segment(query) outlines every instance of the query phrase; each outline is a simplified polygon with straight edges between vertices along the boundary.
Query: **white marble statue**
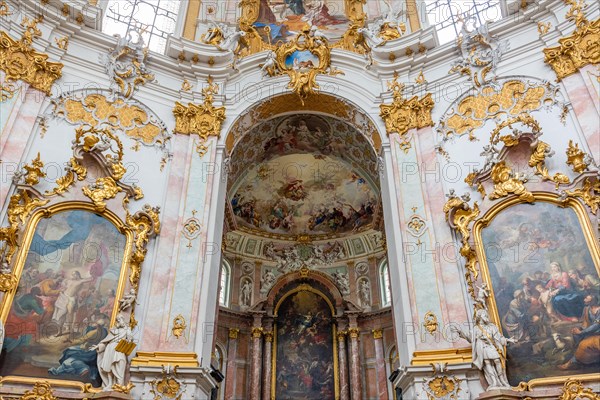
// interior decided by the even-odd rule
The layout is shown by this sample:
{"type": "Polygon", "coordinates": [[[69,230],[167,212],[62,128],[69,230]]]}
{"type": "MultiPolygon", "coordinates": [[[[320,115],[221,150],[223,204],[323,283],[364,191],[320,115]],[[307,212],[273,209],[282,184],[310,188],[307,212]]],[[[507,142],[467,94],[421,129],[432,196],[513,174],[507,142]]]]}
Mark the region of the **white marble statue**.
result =
{"type": "Polygon", "coordinates": [[[349,294],[350,292],[348,274],[341,272],[335,271],[332,275],[336,284],[340,290],[342,294],[349,294]]]}
{"type": "Polygon", "coordinates": [[[247,33],[243,31],[235,31],[226,35],[223,39],[222,43],[217,46],[220,50],[225,51],[230,51],[236,53],[240,41],[247,33]]]}
{"type": "Polygon", "coordinates": [[[362,307],[370,307],[371,297],[369,283],[366,279],[362,279],[360,282],[359,289],[359,299],[362,307]]]}
{"type": "Polygon", "coordinates": [[[385,40],[377,36],[379,32],[381,26],[380,24],[373,27],[366,28],[364,27],[357,30],[359,34],[362,34],[365,39],[370,47],[377,47],[385,44],[385,40]]]}
{"type": "Polygon", "coordinates": [[[459,334],[459,336],[468,341],[472,344],[472,349],[473,365],[483,371],[485,379],[489,385],[487,390],[502,389],[512,389],[507,378],[504,364],[506,357],[504,351],[504,347],[509,343],[516,343],[516,339],[512,338],[505,338],[500,332],[497,326],[490,321],[488,313],[486,309],[477,309],[475,317],[475,324],[470,333],[466,333],[459,328],[452,329],[459,334]]]}
{"type": "Polygon", "coordinates": [[[244,306],[250,306],[252,291],[252,284],[250,280],[246,279],[242,286],[241,291],[241,305],[244,306]]]}
{"type": "Polygon", "coordinates": [[[264,64],[262,64],[261,69],[262,75],[265,76],[270,76],[274,75],[276,68],[277,70],[276,59],[276,53],[272,50],[267,53],[267,57],[264,64]]]}
{"type": "Polygon", "coordinates": [[[261,279],[261,287],[260,292],[264,294],[268,292],[271,287],[272,287],[276,280],[276,278],[272,271],[268,270],[266,270],[261,279]]]}
{"type": "Polygon", "coordinates": [[[125,375],[127,367],[127,355],[121,352],[116,349],[120,342],[123,340],[131,342],[133,338],[131,329],[126,322],[125,317],[121,314],[117,314],[116,321],[114,327],[110,329],[108,335],[97,345],[91,347],[90,350],[96,350],[98,354],[97,359],[97,365],[102,381],[104,391],[110,391],[115,384],[123,386],[125,383],[125,375]]]}
{"type": "Polygon", "coordinates": [[[132,288],[128,294],[123,296],[123,297],[119,302],[119,311],[123,311],[126,310],[131,307],[136,301],[136,293],[135,289],[132,288]]]}

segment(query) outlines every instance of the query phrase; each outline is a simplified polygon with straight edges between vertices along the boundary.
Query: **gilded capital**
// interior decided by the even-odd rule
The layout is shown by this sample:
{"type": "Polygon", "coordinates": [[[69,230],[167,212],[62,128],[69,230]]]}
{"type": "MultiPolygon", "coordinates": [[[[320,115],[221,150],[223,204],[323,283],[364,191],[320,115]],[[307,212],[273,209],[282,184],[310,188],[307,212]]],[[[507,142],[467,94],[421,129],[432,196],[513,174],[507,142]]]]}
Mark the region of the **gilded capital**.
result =
{"type": "Polygon", "coordinates": [[[338,342],[343,342],[348,332],[344,330],[337,332],[337,336],[338,342]]]}
{"type": "Polygon", "coordinates": [[[383,337],[383,329],[374,329],[372,330],[373,338],[376,339],[382,339],[383,337]]]}
{"type": "Polygon", "coordinates": [[[253,327],[251,331],[253,339],[254,338],[259,338],[263,335],[264,329],[261,327],[253,327]]]}
{"type": "Polygon", "coordinates": [[[354,327],[353,328],[349,328],[347,331],[349,335],[352,339],[357,339],[359,338],[359,334],[360,332],[358,328],[354,327]]]}
{"type": "Polygon", "coordinates": [[[271,342],[273,341],[273,331],[264,331],[263,336],[264,334],[265,341],[270,343],[271,342]]]}

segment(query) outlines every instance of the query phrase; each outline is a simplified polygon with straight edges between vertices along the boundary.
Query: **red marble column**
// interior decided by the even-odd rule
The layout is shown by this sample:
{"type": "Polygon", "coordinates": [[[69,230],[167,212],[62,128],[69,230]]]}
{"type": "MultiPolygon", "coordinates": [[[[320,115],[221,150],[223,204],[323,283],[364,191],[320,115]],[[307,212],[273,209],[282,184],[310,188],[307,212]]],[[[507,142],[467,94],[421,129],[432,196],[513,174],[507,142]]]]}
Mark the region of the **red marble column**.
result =
{"type": "Polygon", "coordinates": [[[362,400],[361,369],[359,351],[359,329],[356,327],[352,327],[348,329],[349,338],[350,354],[349,364],[350,366],[350,377],[351,399],[354,400],[362,400]]]}
{"type": "Polygon", "coordinates": [[[346,346],[346,339],[347,331],[339,329],[337,333],[338,345],[338,352],[339,374],[340,400],[349,400],[348,372],[348,368],[346,346]]]}
{"type": "Polygon", "coordinates": [[[269,330],[264,332],[264,336],[265,340],[263,352],[264,363],[263,374],[263,385],[262,387],[263,393],[262,400],[271,400],[271,388],[272,368],[273,334],[272,327],[268,327],[269,330]]]}
{"type": "Polygon", "coordinates": [[[229,337],[227,351],[227,359],[226,368],[224,372],[225,376],[225,393],[224,398],[227,399],[234,398],[235,390],[236,368],[236,364],[239,329],[233,328],[229,328],[229,337]]]}
{"type": "Polygon", "coordinates": [[[375,329],[372,330],[374,342],[376,361],[377,386],[378,398],[382,400],[386,400],[389,398],[388,393],[387,384],[386,369],[384,348],[383,341],[383,329],[375,329]]]}
{"type": "Polygon", "coordinates": [[[262,359],[262,341],[263,327],[252,327],[252,355],[250,377],[250,399],[255,400],[260,399],[261,380],[260,382],[261,375],[262,359]]]}

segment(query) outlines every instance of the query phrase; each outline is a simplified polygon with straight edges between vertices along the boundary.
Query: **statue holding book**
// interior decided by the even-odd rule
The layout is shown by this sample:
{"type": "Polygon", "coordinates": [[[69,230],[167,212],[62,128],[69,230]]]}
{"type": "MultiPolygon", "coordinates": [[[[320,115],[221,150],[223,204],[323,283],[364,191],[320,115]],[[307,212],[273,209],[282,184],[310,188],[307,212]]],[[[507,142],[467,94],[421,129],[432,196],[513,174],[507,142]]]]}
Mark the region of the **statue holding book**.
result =
{"type": "Polygon", "coordinates": [[[97,362],[98,368],[103,384],[103,390],[108,391],[113,390],[114,385],[125,386],[125,375],[127,367],[127,358],[135,346],[131,329],[126,323],[123,315],[118,313],[114,327],[110,329],[108,334],[98,345],[91,347],[98,352],[97,362]]]}

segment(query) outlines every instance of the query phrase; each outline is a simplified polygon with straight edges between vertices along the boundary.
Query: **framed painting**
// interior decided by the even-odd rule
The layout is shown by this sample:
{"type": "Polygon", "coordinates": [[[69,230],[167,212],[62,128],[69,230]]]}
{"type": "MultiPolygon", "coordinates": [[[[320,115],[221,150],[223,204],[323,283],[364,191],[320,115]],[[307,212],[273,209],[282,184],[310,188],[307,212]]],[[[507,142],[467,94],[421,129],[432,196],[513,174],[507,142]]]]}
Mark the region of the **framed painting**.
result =
{"type": "Polygon", "coordinates": [[[507,347],[507,374],[511,385],[516,386],[521,382],[548,382],[561,380],[561,376],[597,373],[600,367],[600,314],[600,260],[598,242],[584,208],[580,203],[572,199],[563,204],[552,194],[537,193],[535,202],[531,204],[514,199],[498,204],[473,226],[484,280],[491,289],[491,315],[506,337],[516,338],[517,342],[507,347]]]}
{"type": "Polygon", "coordinates": [[[275,310],[276,320],[274,331],[273,351],[272,398],[283,399],[296,399],[317,398],[325,400],[338,398],[338,374],[336,334],[332,316],[334,311],[331,303],[323,293],[307,285],[302,285],[287,293],[278,303],[275,310]]]}
{"type": "Polygon", "coordinates": [[[81,386],[98,387],[101,381],[96,364],[96,351],[90,349],[106,336],[116,317],[119,300],[123,294],[127,278],[127,258],[133,237],[117,216],[108,211],[99,214],[95,212],[92,204],[70,202],[58,204],[37,212],[31,217],[23,238],[23,244],[16,260],[15,273],[19,278],[17,288],[4,296],[1,315],[5,325],[5,338],[0,357],[0,376],[9,376],[79,382],[81,386]]]}

